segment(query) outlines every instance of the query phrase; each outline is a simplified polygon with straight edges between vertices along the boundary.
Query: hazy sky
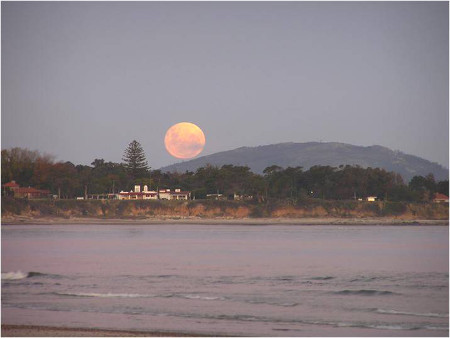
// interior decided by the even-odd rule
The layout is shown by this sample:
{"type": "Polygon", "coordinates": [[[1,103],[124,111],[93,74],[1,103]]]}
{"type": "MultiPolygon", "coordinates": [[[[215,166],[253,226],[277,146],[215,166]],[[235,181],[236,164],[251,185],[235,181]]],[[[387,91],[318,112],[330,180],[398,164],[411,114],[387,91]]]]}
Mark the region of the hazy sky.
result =
{"type": "Polygon", "coordinates": [[[116,2],[2,2],[2,84],[1,149],[19,146],[52,154],[59,160],[69,160],[76,164],[89,164],[96,158],[119,162],[128,143],[135,139],[142,144],[151,167],[155,169],[178,161],[166,152],[163,142],[166,130],[173,124],[184,121],[195,123],[203,129],[206,137],[205,155],[244,146],[255,146],[283,142],[332,141],[368,146],[376,144],[420,156],[448,167],[449,143],[449,69],[448,2],[438,2],[116,2]]]}

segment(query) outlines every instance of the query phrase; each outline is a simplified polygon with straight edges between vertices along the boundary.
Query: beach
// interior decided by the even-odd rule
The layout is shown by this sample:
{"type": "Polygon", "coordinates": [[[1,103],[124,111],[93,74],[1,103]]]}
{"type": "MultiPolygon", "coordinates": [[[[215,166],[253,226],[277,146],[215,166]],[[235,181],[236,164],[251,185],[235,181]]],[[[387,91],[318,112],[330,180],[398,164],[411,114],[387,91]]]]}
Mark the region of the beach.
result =
{"type": "Polygon", "coordinates": [[[77,328],[55,327],[45,326],[23,325],[14,325],[2,324],[1,333],[3,337],[177,337],[200,336],[202,335],[174,332],[159,332],[112,330],[93,329],[85,328],[77,328]]]}
{"type": "Polygon", "coordinates": [[[94,224],[208,224],[212,225],[217,224],[242,225],[290,225],[288,224],[297,225],[449,225],[449,219],[418,219],[386,217],[347,218],[343,217],[314,217],[292,218],[232,218],[216,217],[212,218],[190,217],[173,217],[129,218],[111,218],[77,217],[66,218],[56,217],[40,217],[18,216],[10,216],[8,217],[2,217],[2,224],[8,225],[19,224],[39,225],[40,224],[87,224],[85,225],[94,224]]]}

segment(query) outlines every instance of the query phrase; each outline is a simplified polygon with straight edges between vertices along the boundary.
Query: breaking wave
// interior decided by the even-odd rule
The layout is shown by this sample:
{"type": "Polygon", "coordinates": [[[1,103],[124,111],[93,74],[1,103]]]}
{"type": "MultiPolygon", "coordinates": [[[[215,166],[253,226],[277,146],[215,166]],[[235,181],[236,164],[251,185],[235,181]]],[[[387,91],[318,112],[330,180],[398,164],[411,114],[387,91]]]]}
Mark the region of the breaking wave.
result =
{"type": "Polygon", "coordinates": [[[18,280],[23,279],[28,277],[28,274],[20,271],[16,271],[18,272],[11,272],[1,273],[1,279],[4,280],[18,280]]]}
{"type": "MultiPolygon", "coordinates": [[[[301,324],[325,326],[330,326],[340,328],[347,327],[384,330],[417,330],[421,329],[432,330],[448,330],[447,326],[421,324],[421,325],[402,323],[377,323],[355,322],[322,321],[274,318],[259,316],[254,316],[241,314],[229,315],[209,315],[205,314],[199,315],[175,313],[171,313],[170,315],[175,316],[193,318],[202,318],[218,320],[227,320],[249,322],[279,323],[290,324],[288,323],[297,324],[301,324]]],[[[295,330],[287,329],[285,331],[297,331],[295,330]]]]}
{"type": "Polygon", "coordinates": [[[225,298],[219,297],[208,296],[204,296],[193,294],[162,294],[158,295],[154,294],[144,294],[122,293],[90,293],[68,292],[57,292],[53,294],[62,296],[75,297],[83,297],[106,298],[180,298],[196,300],[225,300],[225,298]]]}
{"type": "Polygon", "coordinates": [[[361,323],[357,324],[349,323],[338,323],[337,326],[340,327],[346,327],[367,328],[371,329],[392,330],[419,330],[423,329],[428,330],[448,330],[448,327],[444,326],[421,325],[407,324],[397,324],[385,323],[387,324],[381,323],[374,324],[368,323],[361,323]]]}
{"type": "Polygon", "coordinates": [[[377,309],[372,309],[373,312],[384,314],[401,315],[405,315],[423,317],[431,317],[444,318],[448,318],[450,314],[436,313],[430,313],[432,312],[426,313],[419,313],[403,311],[391,310],[387,309],[383,309],[375,308],[377,309]]]}
{"type": "Polygon", "coordinates": [[[41,277],[58,278],[62,277],[61,276],[54,274],[49,274],[38,272],[30,271],[32,272],[25,273],[19,270],[20,271],[12,272],[6,272],[1,274],[2,281],[3,280],[18,280],[26,278],[41,277]]]}
{"type": "Polygon", "coordinates": [[[294,307],[299,305],[299,304],[294,302],[290,303],[284,303],[274,302],[259,300],[249,300],[244,302],[251,304],[263,304],[276,306],[287,307],[294,307]]]}
{"type": "Polygon", "coordinates": [[[34,271],[30,272],[29,272],[27,276],[28,277],[35,277],[48,276],[48,274],[37,272],[32,272],[34,271]]]}
{"type": "Polygon", "coordinates": [[[78,297],[88,297],[109,298],[144,298],[155,297],[155,295],[137,294],[117,293],[74,293],[56,292],[55,294],[63,296],[78,297]]]}
{"type": "Polygon", "coordinates": [[[330,280],[335,278],[336,277],[328,276],[317,276],[319,277],[314,277],[308,278],[311,280],[330,280]]]}
{"type": "Polygon", "coordinates": [[[207,300],[225,300],[225,298],[219,297],[203,296],[192,294],[188,294],[184,295],[173,295],[176,297],[180,297],[188,299],[192,299],[207,300]]]}
{"type": "Polygon", "coordinates": [[[382,277],[368,277],[363,276],[355,278],[351,280],[349,281],[351,282],[371,282],[376,280],[385,279],[382,277]]]}
{"type": "Polygon", "coordinates": [[[226,299],[222,297],[212,296],[207,296],[195,294],[180,294],[176,293],[174,294],[166,294],[158,295],[155,297],[172,298],[181,298],[195,300],[204,300],[208,301],[215,300],[224,300],[226,299]]]}
{"type": "Polygon", "coordinates": [[[345,290],[333,292],[334,294],[343,295],[361,295],[365,296],[386,295],[395,295],[396,293],[389,291],[382,291],[366,289],[362,289],[360,290],[345,290]]]}

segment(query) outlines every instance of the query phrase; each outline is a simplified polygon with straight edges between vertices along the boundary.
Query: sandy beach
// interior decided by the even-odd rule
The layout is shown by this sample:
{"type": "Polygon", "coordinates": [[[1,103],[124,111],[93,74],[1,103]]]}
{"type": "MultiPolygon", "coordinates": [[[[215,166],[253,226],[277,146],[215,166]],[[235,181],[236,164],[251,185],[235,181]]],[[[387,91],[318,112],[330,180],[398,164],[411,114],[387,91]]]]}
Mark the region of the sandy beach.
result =
{"type": "Polygon", "coordinates": [[[325,217],[309,218],[219,218],[180,217],[138,218],[125,218],[121,219],[115,218],[102,218],[82,217],[78,218],[42,217],[36,218],[24,216],[16,216],[12,217],[2,217],[2,225],[25,224],[29,225],[52,224],[118,224],[201,224],[212,225],[216,224],[243,225],[275,225],[279,224],[284,225],[378,225],[449,225],[449,219],[440,220],[426,219],[410,219],[386,217],[360,218],[329,218],[325,217]]]}
{"type": "Polygon", "coordinates": [[[17,325],[2,324],[1,333],[2,337],[187,337],[194,336],[199,337],[203,335],[196,334],[175,332],[156,332],[109,330],[100,329],[78,328],[55,327],[47,326],[17,325]]]}

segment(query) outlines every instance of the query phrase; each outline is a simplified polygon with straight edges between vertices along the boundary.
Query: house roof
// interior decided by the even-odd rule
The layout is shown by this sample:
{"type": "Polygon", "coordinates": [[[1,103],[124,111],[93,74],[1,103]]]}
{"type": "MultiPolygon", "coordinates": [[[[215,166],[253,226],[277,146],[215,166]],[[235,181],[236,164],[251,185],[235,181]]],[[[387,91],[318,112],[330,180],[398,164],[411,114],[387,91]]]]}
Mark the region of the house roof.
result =
{"type": "Polygon", "coordinates": [[[3,187],[18,187],[16,188],[20,187],[19,184],[18,184],[14,181],[10,181],[12,182],[9,182],[3,185],[3,187]]]}
{"type": "Polygon", "coordinates": [[[445,195],[440,193],[436,193],[434,196],[434,199],[438,199],[447,200],[449,199],[449,197],[445,195]]]}
{"type": "Polygon", "coordinates": [[[18,193],[37,193],[44,194],[48,194],[51,192],[48,190],[41,190],[29,187],[30,188],[19,188],[15,191],[18,193]]]}

